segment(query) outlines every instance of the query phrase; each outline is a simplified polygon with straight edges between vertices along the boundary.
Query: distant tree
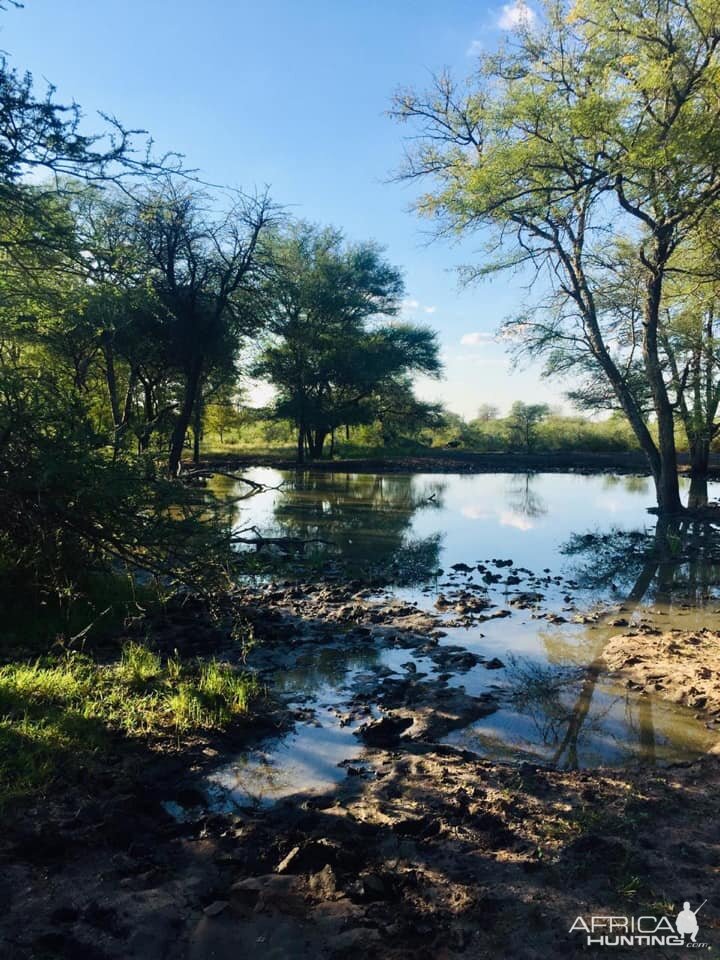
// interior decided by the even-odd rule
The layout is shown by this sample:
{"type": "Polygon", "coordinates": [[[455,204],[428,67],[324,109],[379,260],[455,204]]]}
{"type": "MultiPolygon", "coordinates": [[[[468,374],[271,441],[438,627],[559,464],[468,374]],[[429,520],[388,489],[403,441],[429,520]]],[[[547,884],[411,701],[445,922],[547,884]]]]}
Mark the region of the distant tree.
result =
{"type": "Polygon", "coordinates": [[[345,245],[341,232],[301,223],[276,236],[273,251],[273,267],[263,289],[263,303],[270,337],[255,367],[255,375],[270,381],[277,388],[274,415],[296,423],[298,460],[302,463],[306,450],[313,457],[321,457],[326,439],[339,427],[374,422],[392,399],[402,393],[407,404],[409,386],[408,375],[418,372],[434,375],[441,369],[434,332],[395,320],[404,288],[399,271],[382,258],[381,250],[374,244],[345,245]]]}
{"type": "Polygon", "coordinates": [[[206,392],[203,408],[203,428],[217,435],[222,444],[226,435],[233,430],[239,430],[246,421],[247,416],[242,407],[243,395],[233,380],[224,380],[206,392]]]}
{"type": "Polygon", "coordinates": [[[374,400],[374,412],[382,431],[383,443],[388,444],[402,437],[411,437],[416,435],[424,428],[439,427],[443,421],[443,409],[441,404],[419,400],[414,394],[411,377],[407,376],[398,376],[380,387],[377,391],[374,400]]]}
{"type": "Polygon", "coordinates": [[[547,404],[526,404],[521,401],[515,401],[512,406],[507,421],[511,442],[515,446],[529,451],[533,449],[537,438],[537,427],[551,413],[547,404]]]}
{"type": "Polygon", "coordinates": [[[482,403],[478,409],[477,420],[483,422],[489,422],[498,419],[499,415],[499,408],[491,403],[482,403]]]}

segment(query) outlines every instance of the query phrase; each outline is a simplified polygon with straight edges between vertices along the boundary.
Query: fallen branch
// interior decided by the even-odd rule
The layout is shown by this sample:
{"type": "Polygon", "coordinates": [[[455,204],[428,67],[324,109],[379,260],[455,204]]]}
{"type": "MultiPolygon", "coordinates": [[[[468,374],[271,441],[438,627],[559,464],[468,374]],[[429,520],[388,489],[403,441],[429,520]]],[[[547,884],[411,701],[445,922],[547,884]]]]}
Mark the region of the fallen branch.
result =
{"type": "Polygon", "coordinates": [[[317,544],[332,545],[332,542],[321,538],[311,538],[305,539],[298,537],[285,536],[275,537],[267,537],[261,534],[256,527],[249,527],[230,537],[231,544],[243,544],[255,546],[257,553],[266,547],[276,546],[289,552],[297,552],[303,554],[308,544],[317,544]],[[252,532],[256,535],[252,537],[240,536],[246,532],[252,532]]]}

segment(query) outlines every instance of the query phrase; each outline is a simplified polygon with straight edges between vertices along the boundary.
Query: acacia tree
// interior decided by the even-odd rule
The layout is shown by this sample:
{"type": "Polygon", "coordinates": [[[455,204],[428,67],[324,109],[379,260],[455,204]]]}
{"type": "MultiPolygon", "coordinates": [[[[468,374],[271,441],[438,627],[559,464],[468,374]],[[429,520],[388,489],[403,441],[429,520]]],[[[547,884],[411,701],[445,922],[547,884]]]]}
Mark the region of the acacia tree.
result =
{"type": "Polygon", "coordinates": [[[662,348],[667,359],[668,375],[677,399],[677,409],[688,441],[692,475],[698,478],[708,474],[711,443],[720,431],[717,415],[720,406],[720,248],[715,232],[714,217],[703,224],[687,248],[671,261],[664,320],[660,334],[662,348]]]}
{"type": "Polygon", "coordinates": [[[676,463],[674,410],[663,366],[660,338],[668,264],[720,194],[720,91],[718,80],[719,16],[717,4],[704,0],[582,0],[572,6],[562,1],[545,5],[542,24],[522,26],[508,47],[482,58],[478,72],[465,89],[442,75],[428,96],[402,91],[395,100],[394,115],[420,126],[420,141],[412,150],[403,176],[435,178],[436,190],[421,197],[418,209],[452,231],[491,230],[493,252],[482,267],[466,271],[469,278],[510,267],[530,267],[545,290],[551,291],[553,310],[523,317],[521,333],[530,351],[553,354],[569,344],[571,354],[584,357],[610,386],[649,460],[660,510],[672,513],[681,509],[676,463]],[[608,240],[623,232],[643,272],[639,353],[657,427],[656,443],[645,412],[626,376],[626,344],[615,341],[615,318],[603,311],[597,277],[608,240]]]}
{"type": "Polygon", "coordinates": [[[143,253],[153,291],[165,312],[163,322],[168,353],[167,362],[180,376],[180,397],[169,446],[167,470],[170,477],[178,475],[185,438],[196,407],[201,407],[203,385],[211,371],[232,363],[238,351],[241,337],[253,330],[259,314],[249,306],[248,299],[259,274],[262,261],[262,240],[276,220],[276,211],[267,195],[240,198],[227,214],[217,219],[205,211],[203,198],[172,181],[167,181],[158,188],[138,197],[133,219],[136,243],[143,253]]]}
{"type": "Polygon", "coordinates": [[[255,366],[255,375],[270,380],[277,390],[275,414],[296,423],[298,460],[302,463],[307,449],[312,457],[321,457],[325,441],[339,426],[372,422],[377,417],[381,398],[399,390],[401,383],[407,389],[406,375],[414,372],[437,373],[440,367],[435,336],[431,331],[395,321],[404,287],[399,271],[383,259],[380,248],[373,244],[346,245],[340,232],[300,222],[276,237],[273,247],[273,268],[263,290],[263,307],[270,336],[255,366]]]}
{"type": "Polygon", "coordinates": [[[545,404],[526,404],[521,401],[516,401],[512,404],[507,421],[511,442],[515,445],[522,447],[529,452],[534,446],[537,439],[537,428],[549,414],[549,407],[545,404]]]}

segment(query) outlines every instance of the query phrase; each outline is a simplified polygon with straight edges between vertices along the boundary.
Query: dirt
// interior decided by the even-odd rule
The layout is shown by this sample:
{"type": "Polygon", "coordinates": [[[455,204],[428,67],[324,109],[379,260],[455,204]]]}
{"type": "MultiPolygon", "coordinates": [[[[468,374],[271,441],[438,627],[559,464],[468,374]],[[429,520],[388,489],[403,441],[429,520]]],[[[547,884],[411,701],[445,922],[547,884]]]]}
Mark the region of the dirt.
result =
{"type": "MultiPolygon", "coordinates": [[[[367,749],[335,791],[291,797],[269,808],[245,807],[212,814],[204,804],[203,779],[226,756],[233,756],[259,731],[247,728],[143,750],[122,740],[99,774],[80,784],[67,784],[7,818],[0,843],[0,955],[8,960],[228,960],[243,958],[417,960],[576,957],[588,955],[582,933],[569,931],[577,915],[675,915],[685,899],[695,906],[707,898],[702,924],[703,938],[720,943],[720,835],[716,829],[720,757],[655,769],[560,771],[531,764],[498,764],[438,742],[446,732],[496,708],[495,694],[471,697],[460,687],[448,688],[442,673],[428,678],[408,669],[404,677],[371,676],[354,690],[353,712],[364,719],[357,732],[367,749]],[[179,820],[170,815],[167,800],[186,812],[179,820]],[[381,715],[363,713],[371,702],[381,715]]],[[[428,658],[438,670],[459,673],[484,661],[462,647],[438,645],[445,614],[422,612],[412,605],[377,600],[361,584],[323,585],[271,584],[262,590],[240,592],[233,602],[252,620],[261,642],[250,655],[258,672],[266,678],[318,644],[388,644],[428,658]]],[[[604,653],[609,668],[627,681],[695,708],[710,720],[720,708],[720,634],[656,633],[649,627],[614,637],[604,653]]],[[[197,643],[200,611],[185,602],[156,623],[145,624],[167,649],[197,643]]],[[[452,617],[488,616],[494,605],[457,613],[463,570],[445,589],[452,617]]],[[[270,711],[265,723],[282,729],[292,718],[270,711]]],[[[633,947],[631,957],[667,954],[633,947]]],[[[502,662],[486,662],[488,669],[503,670],[502,662]]]]}
{"type": "Polygon", "coordinates": [[[676,629],[665,632],[648,627],[643,630],[626,632],[610,639],[603,653],[603,658],[610,673],[624,681],[629,688],[651,694],[699,711],[701,716],[720,718],[720,633],[706,629],[691,631],[676,629]]]}

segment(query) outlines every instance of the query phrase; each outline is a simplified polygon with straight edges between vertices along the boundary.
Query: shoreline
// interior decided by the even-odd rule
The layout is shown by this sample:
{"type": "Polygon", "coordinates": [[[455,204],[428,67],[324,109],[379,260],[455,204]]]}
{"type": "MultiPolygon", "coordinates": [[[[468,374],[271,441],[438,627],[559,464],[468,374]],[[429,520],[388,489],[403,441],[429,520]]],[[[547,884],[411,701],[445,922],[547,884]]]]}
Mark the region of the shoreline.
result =
{"type": "MultiPolygon", "coordinates": [[[[276,454],[207,453],[201,459],[201,466],[208,468],[223,466],[233,469],[265,467],[302,472],[311,471],[346,473],[517,473],[533,472],[554,473],[608,473],[649,475],[647,460],[641,452],[615,453],[576,452],[518,454],[514,453],[476,453],[439,450],[427,454],[381,457],[373,456],[324,460],[310,460],[298,465],[296,458],[280,453],[276,454]]],[[[710,478],[720,476],[720,455],[714,455],[711,461],[710,478]]],[[[678,457],[678,470],[685,474],[689,469],[689,459],[685,454],[678,457]]]]}

